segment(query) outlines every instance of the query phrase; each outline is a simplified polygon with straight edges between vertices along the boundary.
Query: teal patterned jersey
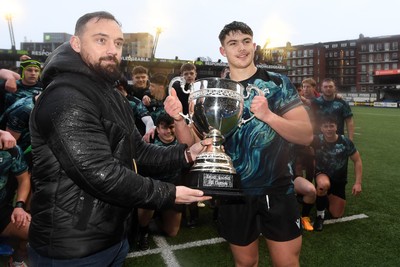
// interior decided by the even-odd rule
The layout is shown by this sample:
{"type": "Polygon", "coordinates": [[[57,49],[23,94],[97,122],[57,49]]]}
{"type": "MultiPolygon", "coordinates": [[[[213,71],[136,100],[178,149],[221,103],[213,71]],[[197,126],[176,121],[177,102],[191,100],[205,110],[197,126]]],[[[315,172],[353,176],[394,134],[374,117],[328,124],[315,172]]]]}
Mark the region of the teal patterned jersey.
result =
{"type": "Polygon", "coordinates": [[[22,150],[17,146],[13,148],[8,150],[0,150],[0,205],[3,206],[7,204],[13,200],[17,186],[17,182],[14,176],[17,176],[28,170],[28,167],[23,155],[22,150]]]}
{"type": "Polygon", "coordinates": [[[5,95],[5,110],[18,100],[25,97],[32,97],[38,95],[41,91],[42,93],[42,84],[38,83],[32,86],[23,85],[22,80],[18,80],[17,83],[17,90],[15,93],[11,93],[7,92],[5,95]]]}
{"type": "Polygon", "coordinates": [[[154,122],[157,120],[158,116],[162,113],[166,113],[164,107],[164,100],[159,100],[151,99],[150,107],[149,105],[147,108],[154,122]]]}
{"type": "Polygon", "coordinates": [[[337,141],[330,143],[325,140],[322,134],[315,136],[312,145],[313,149],[314,147],[316,165],[315,167],[316,173],[321,172],[326,174],[335,182],[347,182],[347,174],[348,158],[357,152],[353,142],[350,139],[343,135],[339,135],[337,141]]]}
{"type": "MultiPolygon", "coordinates": [[[[180,185],[181,183],[181,174],[182,170],[180,168],[172,173],[167,173],[163,175],[155,177],[151,177],[154,179],[166,182],[172,183],[176,185],[180,185]]],[[[156,145],[161,146],[169,146],[178,144],[178,142],[176,138],[175,139],[173,142],[167,144],[163,142],[156,136],[153,143],[156,145]]]]}
{"type": "Polygon", "coordinates": [[[0,123],[3,127],[3,125],[13,131],[21,134],[17,144],[18,144],[24,152],[30,145],[29,120],[30,114],[34,106],[33,97],[25,97],[18,100],[8,108],[0,117],[0,123]]]}
{"type": "MultiPolygon", "coordinates": [[[[236,170],[241,177],[242,188],[246,194],[257,195],[279,193],[293,193],[293,172],[292,168],[293,158],[293,146],[267,124],[255,118],[251,120],[235,131],[232,135],[227,137],[223,145],[228,155],[232,158],[233,164],[236,170]]],[[[258,69],[258,71],[250,79],[240,82],[245,88],[249,84],[253,84],[262,90],[268,101],[269,109],[276,114],[281,116],[290,110],[302,104],[295,88],[287,77],[283,75],[258,69]]],[[[254,89],[249,97],[244,103],[243,119],[251,117],[250,110],[250,104],[255,94],[254,89]]]]}
{"type": "Polygon", "coordinates": [[[150,115],[146,107],[137,97],[132,97],[134,98],[129,99],[129,103],[132,109],[134,117],[137,119],[140,119],[146,116],[150,116],[150,115]]]}
{"type": "Polygon", "coordinates": [[[334,116],[337,121],[337,132],[340,136],[344,134],[345,119],[349,118],[349,117],[353,116],[351,109],[349,105],[345,100],[335,98],[334,100],[326,101],[321,95],[320,97],[313,99],[311,103],[312,112],[315,118],[314,133],[319,135],[320,131],[321,119],[325,116],[334,116]]]}

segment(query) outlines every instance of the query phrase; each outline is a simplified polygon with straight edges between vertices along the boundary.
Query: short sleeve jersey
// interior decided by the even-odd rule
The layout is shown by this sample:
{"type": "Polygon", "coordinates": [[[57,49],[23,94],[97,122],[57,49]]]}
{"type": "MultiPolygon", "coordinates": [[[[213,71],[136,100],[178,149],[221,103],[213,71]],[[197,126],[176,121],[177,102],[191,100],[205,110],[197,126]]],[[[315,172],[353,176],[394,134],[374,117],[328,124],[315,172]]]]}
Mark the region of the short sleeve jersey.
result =
{"type": "Polygon", "coordinates": [[[5,125],[8,128],[13,131],[22,134],[18,141],[18,145],[20,146],[23,151],[29,147],[31,142],[30,141],[29,124],[29,120],[30,114],[34,106],[33,97],[25,97],[18,100],[8,108],[0,118],[1,125],[5,125]]]}
{"type": "Polygon", "coordinates": [[[6,109],[16,102],[18,100],[22,98],[28,97],[32,97],[38,95],[41,91],[42,93],[42,84],[38,83],[32,86],[28,86],[23,84],[21,80],[17,80],[17,90],[15,93],[11,93],[7,92],[5,95],[5,109],[6,109]]]}
{"type": "Polygon", "coordinates": [[[328,175],[332,181],[337,182],[347,182],[347,174],[348,158],[357,152],[353,142],[344,135],[338,135],[338,139],[334,142],[330,143],[325,140],[322,134],[314,136],[312,147],[314,148],[315,154],[316,165],[315,167],[316,173],[322,172],[328,175]]]}
{"type": "Polygon", "coordinates": [[[23,156],[22,150],[17,146],[13,148],[8,150],[0,150],[0,207],[9,204],[13,200],[17,186],[17,182],[14,176],[17,176],[28,170],[28,166],[23,156]]]}
{"type": "Polygon", "coordinates": [[[150,115],[145,105],[136,97],[132,97],[129,101],[129,103],[132,108],[135,119],[140,119],[146,116],[150,116],[150,115]]]}
{"type": "Polygon", "coordinates": [[[349,105],[345,100],[341,99],[336,99],[328,101],[323,98],[323,96],[313,99],[311,106],[313,114],[315,117],[314,133],[319,135],[320,131],[321,119],[325,116],[329,115],[335,117],[337,121],[337,132],[340,136],[344,134],[345,119],[349,118],[349,117],[353,116],[351,109],[349,105]]]}
{"type": "MultiPolygon", "coordinates": [[[[258,195],[276,193],[293,193],[293,172],[292,168],[293,154],[293,146],[267,124],[255,118],[254,118],[236,130],[232,135],[227,137],[224,146],[226,152],[232,158],[233,164],[237,172],[241,177],[241,181],[242,187],[245,193],[251,195],[258,195]]],[[[250,84],[256,85],[261,90],[268,101],[269,109],[280,117],[290,110],[298,106],[303,105],[294,86],[286,76],[276,73],[269,72],[259,69],[250,79],[240,82],[245,88],[250,84]]],[[[253,89],[250,96],[244,102],[243,118],[246,119],[251,116],[250,109],[251,102],[255,95],[255,91],[253,89]]]]}
{"type": "MultiPolygon", "coordinates": [[[[179,169],[174,172],[155,177],[151,177],[154,179],[159,180],[166,182],[172,183],[176,185],[180,185],[181,183],[181,169],[179,169]]],[[[173,142],[169,143],[168,144],[161,141],[157,135],[154,140],[154,144],[160,146],[169,146],[178,144],[178,142],[176,138],[173,142]]]]}

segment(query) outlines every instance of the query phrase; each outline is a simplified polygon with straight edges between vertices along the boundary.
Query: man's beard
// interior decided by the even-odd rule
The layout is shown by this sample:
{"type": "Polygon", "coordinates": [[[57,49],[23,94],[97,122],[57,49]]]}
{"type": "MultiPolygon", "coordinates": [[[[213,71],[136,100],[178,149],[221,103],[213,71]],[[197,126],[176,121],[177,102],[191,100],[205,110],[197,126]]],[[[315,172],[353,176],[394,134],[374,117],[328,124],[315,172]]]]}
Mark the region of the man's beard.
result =
{"type": "Polygon", "coordinates": [[[122,73],[121,72],[119,68],[119,63],[116,57],[110,56],[106,57],[103,57],[99,58],[99,62],[93,65],[93,63],[90,67],[93,71],[97,73],[100,77],[109,82],[113,83],[121,78],[122,73]],[[103,60],[112,60],[117,64],[109,64],[104,66],[102,65],[101,64],[103,60]]]}

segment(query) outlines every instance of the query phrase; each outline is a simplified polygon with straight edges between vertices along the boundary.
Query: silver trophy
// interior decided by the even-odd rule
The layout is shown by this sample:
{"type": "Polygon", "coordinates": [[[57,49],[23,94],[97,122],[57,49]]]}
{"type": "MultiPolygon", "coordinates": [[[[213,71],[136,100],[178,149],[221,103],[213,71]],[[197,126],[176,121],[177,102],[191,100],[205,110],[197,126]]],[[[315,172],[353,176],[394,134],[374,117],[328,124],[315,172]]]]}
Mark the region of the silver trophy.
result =
{"type": "Polygon", "coordinates": [[[249,85],[246,89],[239,83],[229,79],[215,78],[210,78],[200,79],[189,85],[188,91],[184,89],[185,81],[182,77],[176,77],[170,81],[169,89],[178,80],[184,93],[189,94],[189,114],[180,114],[186,119],[195,126],[192,128],[201,136],[205,138],[212,138],[212,144],[206,151],[199,154],[194,163],[186,180],[188,186],[194,188],[201,189],[206,195],[221,196],[238,196],[242,195],[240,177],[233,166],[231,158],[224,152],[221,146],[225,138],[231,134],[239,127],[250,120],[254,118],[254,114],[246,120],[242,118],[244,102],[250,95],[251,90],[261,91],[254,85],[249,85]]]}

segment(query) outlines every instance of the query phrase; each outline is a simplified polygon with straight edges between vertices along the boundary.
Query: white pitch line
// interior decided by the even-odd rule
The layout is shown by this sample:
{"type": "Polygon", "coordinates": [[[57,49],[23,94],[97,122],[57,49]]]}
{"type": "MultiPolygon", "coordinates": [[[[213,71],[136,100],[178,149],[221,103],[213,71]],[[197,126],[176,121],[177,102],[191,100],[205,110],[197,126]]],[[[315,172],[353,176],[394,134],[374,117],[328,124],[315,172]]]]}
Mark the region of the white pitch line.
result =
{"type": "Polygon", "coordinates": [[[165,264],[169,267],[180,267],[180,265],[173,252],[173,250],[171,246],[169,246],[169,245],[164,237],[158,236],[154,236],[153,239],[155,241],[156,245],[162,249],[161,255],[164,260],[165,264]]]}
{"type": "MultiPolygon", "coordinates": [[[[219,244],[217,243],[227,242],[222,238],[213,238],[209,239],[190,242],[182,244],[174,245],[169,245],[164,237],[160,236],[153,236],[153,239],[158,247],[150,250],[133,252],[129,253],[126,258],[131,258],[154,254],[161,254],[165,262],[168,267],[180,267],[179,263],[176,258],[173,252],[174,250],[178,250],[208,245],[219,244]]],[[[368,218],[368,216],[364,214],[356,214],[358,215],[353,215],[336,219],[325,220],[323,224],[331,224],[345,222],[360,219],[368,218]]]]}
{"type": "Polygon", "coordinates": [[[357,214],[359,215],[355,215],[344,217],[343,217],[336,219],[332,219],[326,220],[325,219],[324,224],[332,224],[337,223],[350,221],[360,219],[368,218],[368,216],[364,214],[357,214]]]}
{"type": "MultiPolygon", "coordinates": [[[[211,239],[195,241],[177,245],[170,245],[167,249],[176,250],[197,247],[207,245],[217,244],[220,243],[225,242],[225,239],[221,238],[211,238],[211,239]]],[[[167,248],[163,247],[159,247],[157,248],[156,248],[144,251],[140,251],[132,252],[127,255],[127,258],[130,258],[143,256],[147,255],[154,254],[162,253],[163,250],[167,248]]],[[[157,237],[158,238],[163,238],[159,236],[154,236],[153,239],[157,237]]]]}

